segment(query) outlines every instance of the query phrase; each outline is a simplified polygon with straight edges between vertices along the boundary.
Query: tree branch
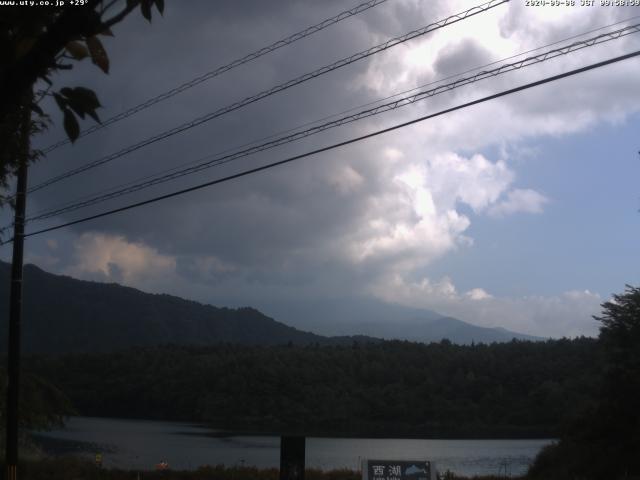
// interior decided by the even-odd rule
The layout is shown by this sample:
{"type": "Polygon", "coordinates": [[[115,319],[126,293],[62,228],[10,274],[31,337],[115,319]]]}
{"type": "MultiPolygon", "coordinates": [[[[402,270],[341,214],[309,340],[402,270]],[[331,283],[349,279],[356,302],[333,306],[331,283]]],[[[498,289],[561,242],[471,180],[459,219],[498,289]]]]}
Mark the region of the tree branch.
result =
{"type": "Polygon", "coordinates": [[[129,1],[124,9],[119,13],[103,23],[97,10],[101,0],[89,0],[89,4],[82,8],[70,8],[65,10],[37,41],[29,53],[3,71],[0,77],[0,119],[4,118],[10,112],[17,108],[16,98],[20,98],[25,91],[32,87],[38,78],[45,77],[49,69],[53,67],[57,56],[69,42],[84,37],[90,37],[100,33],[121,21],[139,5],[139,0],[129,1]]]}
{"type": "Polygon", "coordinates": [[[114,25],[121,21],[139,5],[138,1],[134,2],[130,2],[122,11],[110,19],[102,22],[103,29],[109,28],[114,25]]]}
{"type": "Polygon", "coordinates": [[[103,4],[101,12],[101,14],[103,14],[105,13],[116,4],[119,0],[112,0],[112,1],[108,3],[105,5],[103,4]]]}

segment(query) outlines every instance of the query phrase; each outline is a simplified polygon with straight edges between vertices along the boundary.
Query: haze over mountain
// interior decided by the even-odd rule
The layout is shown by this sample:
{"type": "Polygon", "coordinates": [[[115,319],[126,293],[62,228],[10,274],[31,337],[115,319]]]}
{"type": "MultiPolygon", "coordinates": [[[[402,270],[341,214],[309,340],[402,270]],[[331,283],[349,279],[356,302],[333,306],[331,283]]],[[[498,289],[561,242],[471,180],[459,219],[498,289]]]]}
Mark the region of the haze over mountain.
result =
{"type": "Polygon", "coordinates": [[[398,304],[387,303],[371,298],[333,299],[329,302],[293,300],[284,307],[278,303],[262,303],[257,306],[261,311],[287,324],[324,335],[348,335],[361,334],[379,338],[407,340],[427,343],[441,341],[444,337],[459,344],[502,342],[516,338],[520,340],[542,340],[542,338],[518,333],[499,327],[492,328],[480,327],[431,310],[406,307],[398,304]]]}
{"type": "MultiPolygon", "coordinates": [[[[234,309],[216,307],[164,294],[152,294],[121,285],[85,281],[48,273],[33,265],[26,265],[24,270],[25,282],[24,300],[23,347],[25,352],[51,353],[110,351],[129,347],[174,344],[208,345],[223,342],[248,345],[305,344],[350,344],[354,341],[377,341],[371,336],[429,342],[447,338],[456,343],[507,341],[513,338],[529,339],[533,338],[499,329],[481,328],[425,310],[415,310],[393,305],[365,301],[332,303],[332,314],[325,318],[326,328],[333,328],[336,336],[328,337],[293,328],[249,307],[234,309]],[[348,316],[353,320],[347,329],[345,321],[348,316]],[[359,335],[360,330],[370,336],[359,335]]],[[[312,304],[292,303],[290,311],[282,312],[287,322],[316,328],[323,323],[312,304]]],[[[4,301],[0,309],[0,349],[6,350],[8,302],[4,301]]],[[[10,265],[0,261],[0,293],[8,300],[10,265]]]]}

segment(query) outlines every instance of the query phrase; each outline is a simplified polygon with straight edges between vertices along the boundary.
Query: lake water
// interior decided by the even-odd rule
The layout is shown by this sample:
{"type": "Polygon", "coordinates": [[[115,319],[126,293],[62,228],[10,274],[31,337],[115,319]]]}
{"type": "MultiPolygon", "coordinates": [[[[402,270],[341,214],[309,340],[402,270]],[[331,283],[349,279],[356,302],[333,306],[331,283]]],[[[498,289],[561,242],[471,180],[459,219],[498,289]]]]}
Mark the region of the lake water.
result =
{"type": "MultiPolygon", "coordinates": [[[[65,429],[41,433],[38,437],[46,449],[58,452],[92,456],[96,453],[102,453],[105,467],[147,470],[162,460],[167,461],[172,469],[195,469],[199,466],[222,464],[228,466],[239,465],[263,467],[279,467],[279,437],[249,436],[215,437],[215,431],[201,426],[186,423],[78,417],[71,417],[65,429]]],[[[524,473],[537,453],[553,440],[482,440],[307,438],[306,449],[306,463],[308,467],[326,470],[344,468],[358,470],[362,458],[391,459],[423,459],[433,461],[439,471],[450,470],[455,473],[466,475],[504,474],[516,476],[524,473]]]]}

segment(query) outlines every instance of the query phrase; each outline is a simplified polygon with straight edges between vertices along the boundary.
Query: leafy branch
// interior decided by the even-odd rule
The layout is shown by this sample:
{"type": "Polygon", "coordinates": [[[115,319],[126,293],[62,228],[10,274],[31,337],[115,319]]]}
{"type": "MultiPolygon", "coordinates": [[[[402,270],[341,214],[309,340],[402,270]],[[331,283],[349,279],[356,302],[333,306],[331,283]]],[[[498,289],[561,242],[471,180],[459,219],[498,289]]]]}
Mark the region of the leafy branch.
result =
{"type": "MultiPolygon", "coordinates": [[[[120,3],[112,0],[89,0],[85,8],[54,9],[26,9],[19,6],[4,8],[0,22],[0,122],[0,188],[8,186],[8,180],[16,171],[22,157],[18,132],[23,111],[26,107],[37,115],[32,121],[37,123],[37,128],[32,128],[32,133],[43,130],[50,122],[49,117],[39,104],[53,86],[52,75],[58,71],[71,70],[76,62],[88,58],[107,75],[110,68],[110,60],[100,36],[113,36],[112,27],[120,22],[134,10],[139,9],[144,18],[151,22],[154,7],[162,15],[164,11],[164,0],[129,0],[115,13],[109,15],[120,3]],[[39,81],[43,81],[48,85],[47,89],[33,96],[34,85],[39,81]]],[[[88,117],[97,122],[101,121],[96,111],[101,105],[96,94],[89,87],[62,87],[52,94],[62,114],[65,131],[71,142],[77,140],[80,130],[80,121],[88,117]]],[[[32,161],[41,156],[36,152],[31,152],[28,161],[32,161]]],[[[0,194],[0,207],[5,199],[0,194]]]]}

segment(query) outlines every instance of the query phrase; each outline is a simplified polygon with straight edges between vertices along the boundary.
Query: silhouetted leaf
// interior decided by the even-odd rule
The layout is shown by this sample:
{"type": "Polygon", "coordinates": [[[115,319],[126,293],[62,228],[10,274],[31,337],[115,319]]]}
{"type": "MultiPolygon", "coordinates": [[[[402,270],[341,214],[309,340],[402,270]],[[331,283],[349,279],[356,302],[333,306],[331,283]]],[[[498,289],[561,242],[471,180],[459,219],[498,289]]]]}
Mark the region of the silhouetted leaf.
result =
{"type": "Polygon", "coordinates": [[[66,50],[70,53],[73,58],[77,60],[81,60],[89,56],[89,51],[85,45],[78,41],[71,41],[65,46],[66,50]]]}
{"type": "Polygon", "coordinates": [[[141,11],[143,16],[150,22],[151,22],[151,8],[153,1],[154,0],[141,0],[141,11]]]}
{"type": "Polygon", "coordinates": [[[108,27],[105,28],[105,29],[100,32],[100,35],[112,37],[114,37],[114,35],[110,28],[108,27]]]}
{"type": "Polygon", "coordinates": [[[54,92],[53,95],[54,99],[61,110],[65,110],[67,107],[67,100],[59,94],[54,92]]]}
{"type": "Polygon", "coordinates": [[[87,110],[86,112],[92,119],[98,123],[101,123],[101,121],[98,115],[95,111],[96,110],[87,110]]]}
{"type": "Polygon", "coordinates": [[[77,107],[79,106],[74,102],[69,102],[69,105],[74,112],[81,118],[84,119],[85,117],[85,111],[82,109],[77,107]]]}
{"type": "Polygon", "coordinates": [[[155,3],[157,8],[161,15],[163,15],[164,9],[165,3],[164,5],[164,0],[155,0],[155,3]]]}
{"type": "Polygon", "coordinates": [[[68,109],[64,109],[64,127],[67,134],[72,143],[79,137],[80,130],[78,122],[71,110],[67,108],[68,109]]]}
{"type": "Polygon", "coordinates": [[[105,73],[109,73],[109,61],[108,56],[101,42],[96,35],[91,37],[87,38],[86,42],[93,62],[95,64],[105,73]]]}
{"type": "Polygon", "coordinates": [[[68,104],[73,110],[77,114],[84,119],[85,114],[87,114],[93,118],[96,122],[101,123],[95,109],[100,107],[101,105],[95,93],[90,89],[83,87],[70,88],[66,87],[59,91],[66,97],[68,104]]]}
{"type": "Polygon", "coordinates": [[[83,87],[76,87],[72,89],[72,94],[70,94],[79,100],[85,107],[88,110],[92,110],[98,108],[102,106],[99,101],[94,91],[90,89],[83,87]]]}

